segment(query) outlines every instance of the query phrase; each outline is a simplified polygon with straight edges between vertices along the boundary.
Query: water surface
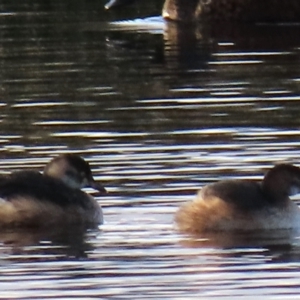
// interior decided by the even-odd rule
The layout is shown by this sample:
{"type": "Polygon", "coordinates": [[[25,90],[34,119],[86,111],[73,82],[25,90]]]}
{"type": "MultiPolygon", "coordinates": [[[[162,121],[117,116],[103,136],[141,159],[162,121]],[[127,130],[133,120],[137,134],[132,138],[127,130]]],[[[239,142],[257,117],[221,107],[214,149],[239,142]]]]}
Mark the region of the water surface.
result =
{"type": "Polygon", "coordinates": [[[177,233],[172,217],[179,205],[192,199],[199,188],[208,183],[228,178],[260,179],[273,164],[281,162],[299,164],[299,48],[299,26],[235,26],[215,24],[190,28],[167,24],[158,18],[110,24],[109,22],[160,13],[161,1],[132,6],[127,10],[110,13],[103,11],[103,1],[52,1],[48,5],[33,1],[10,1],[0,4],[0,65],[0,114],[1,171],[6,173],[25,168],[41,169],[50,158],[59,153],[77,152],[89,161],[96,178],[106,186],[109,193],[103,197],[89,189],[103,207],[106,223],[97,230],[85,231],[79,228],[50,228],[46,230],[2,230],[0,234],[0,299],[254,299],[295,299],[300,292],[299,233],[284,231],[238,235],[226,234],[195,237],[177,233]]]}

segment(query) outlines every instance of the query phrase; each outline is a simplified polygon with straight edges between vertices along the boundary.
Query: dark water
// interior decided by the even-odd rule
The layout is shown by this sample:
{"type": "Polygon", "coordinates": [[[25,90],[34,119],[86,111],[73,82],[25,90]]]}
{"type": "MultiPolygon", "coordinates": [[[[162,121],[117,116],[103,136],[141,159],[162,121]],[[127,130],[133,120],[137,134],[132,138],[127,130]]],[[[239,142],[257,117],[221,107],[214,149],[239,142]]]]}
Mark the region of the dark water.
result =
{"type": "Polygon", "coordinates": [[[180,235],[173,226],[173,215],[179,205],[192,199],[197,190],[207,183],[226,178],[260,178],[269,167],[278,162],[299,163],[300,26],[232,26],[224,24],[207,24],[195,28],[181,27],[158,20],[143,20],[108,24],[112,21],[160,14],[161,1],[134,5],[127,10],[109,13],[103,10],[104,1],[10,1],[0,3],[0,115],[1,171],[8,172],[24,168],[41,170],[46,162],[57,153],[78,152],[90,162],[96,178],[106,186],[109,192],[105,197],[93,194],[104,208],[105,224],[98,230],[85,232],[77,228],[50,228],[46,230],[13,230],[0,232],[0,299],[254,299],[296,299],[300,291],[300,250],[299,235],[285,232],[259,233],[255,236],[221,235],[194,237],[180,235]]]}

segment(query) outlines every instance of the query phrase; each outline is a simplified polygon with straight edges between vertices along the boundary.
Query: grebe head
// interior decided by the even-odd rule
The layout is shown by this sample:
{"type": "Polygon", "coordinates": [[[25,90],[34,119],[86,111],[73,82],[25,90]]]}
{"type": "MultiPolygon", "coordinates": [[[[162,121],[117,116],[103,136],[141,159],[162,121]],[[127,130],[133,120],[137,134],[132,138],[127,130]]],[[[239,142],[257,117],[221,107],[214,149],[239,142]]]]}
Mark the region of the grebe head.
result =
{"type": "Polygon", "coordinates": [[[44,175],[52,177],[61,180],[68,186],[74,189],[80,189],[84,187],[92,187],[100,192],[105,193],[106,192],[105,188],[94,180],[89,164],[79,156],[74,154],[64,154],[59,156],[52,159],[46,166],[44,170],[44,175]]]}
{"type": "Polygon", "coordinates": [[[282,199],[296,194],[300,192],[300,168],[289,164],[279,164],[274,167],[267,172],[263,180],[262,185],[263,189],[276,200],[280,198],[282,199]]]}

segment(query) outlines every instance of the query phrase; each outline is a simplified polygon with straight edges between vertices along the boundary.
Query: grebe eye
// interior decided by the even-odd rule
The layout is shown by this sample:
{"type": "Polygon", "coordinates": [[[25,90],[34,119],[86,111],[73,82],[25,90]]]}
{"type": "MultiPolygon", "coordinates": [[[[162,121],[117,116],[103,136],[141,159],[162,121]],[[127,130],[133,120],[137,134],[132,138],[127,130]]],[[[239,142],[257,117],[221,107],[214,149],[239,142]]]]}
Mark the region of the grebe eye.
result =
{"type": "Polygon", "coordinates": [[[77,180],[81,180],[82,178],[81,174],[80,174],[77,172],[73,170],[67,170],[66,172],[67,176],[73,179],[77,180]]]}

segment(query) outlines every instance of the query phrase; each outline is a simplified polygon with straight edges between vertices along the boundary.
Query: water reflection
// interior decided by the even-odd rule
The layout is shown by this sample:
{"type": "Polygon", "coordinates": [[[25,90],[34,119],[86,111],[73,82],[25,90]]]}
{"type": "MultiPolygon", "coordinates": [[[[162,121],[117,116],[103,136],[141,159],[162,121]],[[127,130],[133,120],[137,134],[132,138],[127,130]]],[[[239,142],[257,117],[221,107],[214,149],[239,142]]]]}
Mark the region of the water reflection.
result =
{"type": "MultiPolygon", "coordinates": [[[[137,59],[132,66],[138,69],[147,82],[155,81],[158,88],[147,88],[152,91],[156,90],[158,95],[170,96],[168,86],[160,86],[159,73],[167,72],[169,81],[162,82],[177,85],[189,82],[189,86],[193,87],[189,92],[195,92],[194,96],[205,96],[211,92],[217,92],[210,89],[207,85],[213,82],[216,86],[222,77],[223,83],[219,90],[225,88],[226,81],[232,85],[236,81],[239,85],[236,91],[232,91],[232,95],[250,92],[249,87],[257,84],[255,73],[263,71],[267,84],[274,83],[274,78],[282,77],[284,73],[292,78],[299,75],[298,71],[294,68],[299,54],[297,48],[299,44],[295,36],[299,35],[300,27],[296,26],[233,26],[229,24],[218,24],[214,26],[184,26],[174,23],[165,23],[161,19],[161,30],[164,36],[163,42],[161,36],[135,35],[131,33],[132,28],[136,28],[137,32],[140,28],[145,32],[145,22],[147,25],[147,18],[144,22],[138,21],[113,23],[112,27],[114,31],[110,34],[110,46],[113,50],[114,59],[119,63],[126,60],[126,56],[134,55],[137,59]],[[151,64],[150,71],[142,67],[146,60],[151,64]],[[121,34],[115,32],[116,25],[120,27],[121,34]],[[202,90],[196,88],[201,84],[202,90]],[[286,58],[290,63],[286,64],[286,58]]],[[[148,32],[152,33],[150,25],[148,32]]],[[[119,84],[116,79],[115,84],[119,84]]]]}
{"type": "Polygon", "coordinates": [[[186,246],[191,247],[215,247],[224,249],[239,248],[263,248],[272,249],[272,247],[286,248],[292,248],[292,245],[296,243],[299,232],[295,232],[291,230],[268,230],[270,231],[256,232],[221,232],[209,233],[198,235],[190,236],[186,235],[186,238],[181,241],[180,243],[186,246]]]}
{"type": "Polygon", "coordinates": [[[94,246],[87,240],[93,235],[101,234],[98,230],[89,231],[84,228],[77,226],[58,227],[54,226],[51,228],[40,228],[2,229],[0,233],[0,253],[10,255],[9,259],[21,262],[21,261],[50,260],[75,259],[86,258],[88,257],[88,253],[94,249],[94,246]]]}

